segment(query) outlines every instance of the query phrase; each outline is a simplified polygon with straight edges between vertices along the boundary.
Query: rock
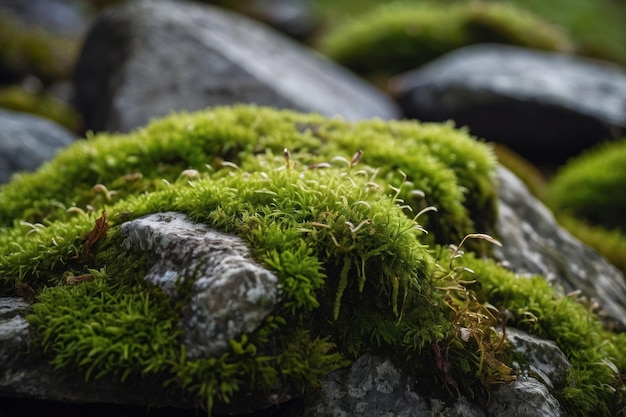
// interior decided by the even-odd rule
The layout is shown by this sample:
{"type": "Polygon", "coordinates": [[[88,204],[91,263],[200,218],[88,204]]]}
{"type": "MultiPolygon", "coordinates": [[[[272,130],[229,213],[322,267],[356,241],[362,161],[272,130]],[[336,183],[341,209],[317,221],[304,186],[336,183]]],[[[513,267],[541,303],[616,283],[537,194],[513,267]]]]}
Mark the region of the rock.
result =
{"type": "Polygon", "coordinates": [[[625,135],[626,128],[626,72],[599,61],[502,45],[477,45],[463,48],[448,54],[415,71],[399,75],[390,82],[390,89],[408,117],[428,121],[455,120],[458,125],[467,125],[473,134],[505,145],[536,164],[559,163],[601,141],[625,135]]]}
{"type": "Polygon", "coordinates": [[[520,330],[513,328],[506,328],[506,336],[515,351],[523,356],[527,361],[515,364],[517,372],[538,377],[540,381],[550,389],[560,389],[566,385],[566,375],[571,366],[570,362],[562,351],[554,342],[540,339],[520,330]]]}
{"type": "Polygon", "coordinates": [[[523,376],[511,383],[498,386],[492,391],[491,400],[488,406],[488,412],[491,417],[534,417],[538,416],[547,417],[558,417],[562,415],[559,403],[550,393],[547,387],[535,379],[530,377],[523,376]]]}
{"type": "Polygon", "coordinates": [[[501,165],[498,169],[499,193],[498,239],[504,244],[501,248],[495,248],[495,257],[519,274],[540,274],[566,292],[581,290],[582,294],[597,301],[611,321],[616,322],[620,328],[626,328],[626,282],[622,273],[590,247],[586,246],[557,224],[550,211],[530,193],[524,184],[513,174],[501,165]]]}
{"type": "Polygon", "coordinates": [[[419,396],[412,390],[413,378],[393,365],[389,359],[371,355],[364,355],[356,361],[347,369],[333,372],[326,378],[320,393],[320,397],[316,403],[305,408],[303,417],[310,417],[323,415],[344,416],[358,415],[363,417],[422,416],[429,415],[429,401],[419,396]]]}
{"type": "Polygon", "coordinates": [[[382,94],[341,67],[250,19],[211,6],[175,1],[132,1],[103,12],[89,32],[75,70],[75,103],[85,122],[86,129],[125,132],[145,124],[151,119],[178,110],[193,110],[210,106],[239,103],[248,103],[320,113],[330,116],[339,115],[349,120],[372,118],[394,118],[400,115],[395,105],[382,94]]]}
{"type": "MultiPolygon", "coordinates": [[[[361,357],[348,368],[331,373],[324,381],[319,397],[305,405],[303,417],[309,417],[322,415],[371,417],[386,416],[398,416],[425,417],[434,415],[449,417],[508,417],[545,416],[561,416],[560,404],[550,393],[546,385],[531,377],[522,374],[515,382],[498,386],[491,393],[487,415],[479,403],[462,396],[450,401],[444,402],[435,398],[423,398],[415,392],[415,378],[393,365],[390,360],[383,357],[368,354],[361,357]]],[[[530,337],[523,337],[526,341],[540,347],[549,342],[530,337]]],[[[529,353],[523,343],[514,340],[513,344],[522,347],[519,353],[529,353]]],[[[518,340],[522,333],[514,331],[513,339],[518,340]]],[[[552,365],[559,367],[562,363],[557,359],[552,365]]],[[[532,358],[530,363],[536,363],[532,358]]]]}
{"type": "Polygon", "coordinates": [[[185,215],[171,212],[154,214],[125,223],[120,227],[127,250],[144,252],[157,261],[146,276],[146,280],[160,287],[172,298],[178,297],[177,285],[193,281],[191,300],[187,307],[184,325],[185,331],[184,340],[187,350],[187,357],[193,359],[204,357],[218,356],[228,350],[230,339],[237,338],[242,334],[254,331],[273,309],[278,299],[278,280],[274,274],[255,263],[249,256],[247,247],[241,238],[215,231],[202,224],[193,223],[185,215]]]}
{"type": "Polygon", "coordinates": [[[44,162],[53,158],[58,149],[65,147],[74,141],[75,137],[70,131],[48,120],[33,115],[5,110],[0,110],[0,184],[8,182],[12,174],[17,172],[34,170],[44,162]]]}

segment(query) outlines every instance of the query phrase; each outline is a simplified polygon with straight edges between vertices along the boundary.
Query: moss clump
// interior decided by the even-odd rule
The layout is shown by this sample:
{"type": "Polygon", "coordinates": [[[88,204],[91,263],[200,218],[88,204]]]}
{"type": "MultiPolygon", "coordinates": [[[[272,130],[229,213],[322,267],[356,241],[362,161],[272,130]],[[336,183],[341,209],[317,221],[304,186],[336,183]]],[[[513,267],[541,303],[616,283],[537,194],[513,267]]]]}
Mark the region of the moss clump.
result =
{"type": "Polygon", "coordinates": [[[0,16],[0,60],[0,75],[7,80],[19,80],[27,75],[32,75],[47,83],[57,80],[69,79],[75,56],[78,51],[78,42],[46,32],[39,28],[25,25],[19,22],[16,16],[7,11],[1,11],[0,16]]]}
{"type": "Polygon", "coordinates": [[[565,213],[578,218],[584,219],[591,223],[610,229],[619,229],[626,232],[626,219],[623,214],[626,203],[626,138],[619,141],[605,143],[571,160],[557,173],[546,190],[545,199],[548,205],[556,211],[565,213]]]}
{"type": "Polygon", "coordinates": [[[328,56],[358,73],[373,78],[380,76],[385,77],[417,68],[429,61],[455,49],[472,44],[489,42],[510,44],[551,51],[572,51],[572,44],[559,28],[524,10],[508,4],[473,2],[446,4],[429,2],[415,5],[403,4],[384,5],[338,27],[321,38],[319,49],[328,56]]]}
{"type": "Polygon", "coordinates": [[[77,112],[70,106],[58,99],[47,93],[36,94],[32,94],[17,86],[0,89],[0,108],[33,114],[49,119],[63,126],[72,131],[78,132],[80,124],[80,118],[77,112]]]}
{"type": "Polygon", "coordinates": [[[430,239],[443,243],[458,241],[467,234],[474,232],[494,233],[496,195],[492,185],[491,172],[496,161],[487,146],[470,139],[465,132],[457,130],[450,124],[420,124],[416,122],[386,122],[376,120],[350,124],[341,120],[251,107],[238,107],[235,112],[227,108],[196,114],[182,114],[156,122],[127,136],[98,136],[76,144],[34,174],[25,174],[5,186],[0,196],[0,225],[10,225],[16,219],[37,223],[71,217],[66,211],[74,207],[78,209],[96,208],[119,201],[133,194],[154,191],[165,187],[163,179],[171,183],[186,177],[180,175],[184,170],[191,169],[221,177],[235,165],[237,170],[252,171],[264,170],[264,162],[273,155],[282,155],[285,145],[298,158],[297,163],[305,166],[330,163],[348,166],[350,156],[360,149],[365,151],[364,167],[359,174],[370,178],[372,187],[382,187],[384,192],[392,193],[390,186],[400,188],[398,196],[414,214],[428,206],[436,206],[439,213],[427,213],[421,220],[430,232],[430,239]]]}
{"type": "MultiPolygon", "coordinates": [[[[339,120],[255,107],[241,106],[168,117],[125,136],[101,135],[73,145],[35,173],[22,175],[0,189],[0,250],[0,287],[3,293],[14,293],[27,288],[37,295],[28,318],[38,331],[38,344],[62,372],[82,372],[88,380],[109,375],[124,381],[147,377],[161,381],[173,390],[196,398],[210,410],[216,403],[228,403],[240,393],[302,392],[319,384],[323,376],[366,352],[383,352],[421,380],[418,386],[432,387],[440,397],[448,390],[486,399],[490,385],[514,379],[507,361],[507,348],[493,328],[499,325],[498,308],[512,311],[516,325],[558,342],[575,365],[569,385],[559,394],[569,415],[595,409],[608,416],[620,403],[605,390],[618,385],[608,361],[620,365],[625,362],[619,339],[601,331],[597,317],[571,299],[560,296],[541,279],[527,280],[469,255],[459,261],[460,247],[448,252],[437,240],[460,241],[464,250],[473,247],[455,237],[478,225],[494,222],[493,157],[488,147],[447,125],[371,121],[349,124],[339,120]],[[178,324],[185,299],[172,301],[142,279],[148,267],[141,254],[127,253],[120,244],[119,224],[147,213],[176,210],[219,230],[236,234],[248,243],[253,257],[277,274],[283,293],[277,309],[254,331],[230,341],[231,349],[219,357],[189,360],[180,341],[178,324]],[[426,204],[440,205],[436,218],[426,204]],[[424,221],[437,233],[425,234],[424,221]],[[477,271],[475,276],[468,275],[466,265],[477,271]]],[[[494,241],[486,235],[469,234],[479,241],[494,241]]]]}

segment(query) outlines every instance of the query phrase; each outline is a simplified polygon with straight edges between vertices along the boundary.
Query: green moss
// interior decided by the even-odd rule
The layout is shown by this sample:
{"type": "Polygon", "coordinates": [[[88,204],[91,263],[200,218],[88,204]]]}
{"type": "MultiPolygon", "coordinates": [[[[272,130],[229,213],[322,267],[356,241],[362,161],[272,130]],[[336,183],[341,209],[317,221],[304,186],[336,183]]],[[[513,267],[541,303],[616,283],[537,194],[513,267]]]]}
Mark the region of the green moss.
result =
{"type": "Polygon", "coordinates": [[[80,122],[80,118],[76,111],[65,103],[58,99],[47,93],[36,94],[32,94],[17,86],[0,89],[0,108],[16,111],[34,114],[51,120],[75,132],[79,130],[80,122]]]}
{"type": "Polygon", "coordinates": [[[464,235],[476,231],[492,233],[496,215],[495,208],[496,195],[491,183],[490,173],[496,160],[487,146],[469,138],[466,133],[454,129],[453,125],[371,121],[349,124],[339,120],[326,120],[322,117],[241,106],[235,111],[220,109],[206,113],[186,114],[166,118],[127,136],[100,135],[76,144],[34,174],[24,174],[15,181],[5,186],[0,196],[0,225],[9,225],[17,218],[33,223],[68,218],[67,209],[74,207],[86,210],[88,205],[95,208],[121,200],[132,194],[162,189],[167,186],[161,179],[173,182],[186,180],[181,174],[186,168],[220,177],[234,169],[223,165],[224,161],[236,164],[242,171],[258,171],[277,157],[282,158],[284,146],[298,157],[298,164],[332,163],[336,166],[347,166],[349,157],[361,148],[365,152],[358,175],[369,178],[372,187],[382,187],[385,193],[393,193],[389,186],[402,187],[399,195],[414,213],[428,206],[436,206],[439,212],[426,214],[421,220],[431,233],[431,238],[443,243],[460,240],[464,235]],[[332,159],[337,156],[344,156],[344,162],[332,159]],[[426,194],[423,199],[417,191],[426,194]]]}
{"type": "Polygon", "coordinates": [[[614,142],[607,142],[588,151],[566,163],[552,180],[545,194],[545,200],[549,206],[555,210],[609,229],[617,228],[626,231],[626,219],[623,214],[626,204],[626,139],[614,142]]]}
{"type": "MultiPolygon", "coordinates": [[[[248,106],[242,106],[170,116],[125,136],[100,135],[74,144],[36,172],[22,175],[0,188],[0,289],[5,294],[29,287],[37,295],[28,318],[38,332],[37,344],[61,372],[83,374],[87,380],[108,376],[128,381],[147,376],[196,399],[208,409],[252,393],[267,393],[287,387],[290,392],[304,392],[319,385],[323,376],[366,352],[383,352],[441,396],[447,389],[483,399],[492,384],[511,381],[510,354],[494,329],[500,319],[492,305],[513,311],[516,326],[558,342],[575,365],[569,385],[560,397],[569,414],[587,410],[612,411],[615,404],[602,390],[617,385],[603,361],[614,358],[619,367],[624,362],[610,333],[603,333],[595,316],[573,300],[559,296],[539,277],[529,281],[467,255],[467,265],[476,270],[477,284],[473,284],[456,252],[445,251],[437,242],[456,242],[479,224],[490,230],[495,220],[494,161],[490,148],[448,125],[371,121],[348,124],[341,120],[248,106]],[[142,280],[151,261],[141,253],[128,253],[120,243],[119,224],[145,214],[170,210],[185,213],[193,219],[246,240],[254,258],[276,273],[282,289],[280,304],[256,330],[230,341],[231,349],[218,357],[188,360],[178,326],[186,298],[174,301],[142,280]],[[105,210],[109,228],[107,235],[102,234],[105,210]],[[428,205],[438,206],[438,214],[428,210],[428,205]]],[[[479,240],[494,241],[486,235],[468,235],[479,240]]],[[[471,247],[469,239],[460,243],[466,251],[471,247]]]]}
{"type": "Polygon", "coordinates": [[[624,366],[626,352],[610,342],[611,337],[617,338],[623,344],[623,336],[607,336],[598,317],[590,313],[588,308],[573,298],[560,295],[541,276],[527,277],[520,277],[502,268],[496,267],[493,262],[486,262],[467,255],[464,259],[466,266],[475,271],[476,285],[475,289],[481,298],[488,300],[496,309],[509,311],[513,315],[506,325],[521,329],[538,336],[556,342],[572,364],[566,387],[556,392],[557,398],[566,411],[567,415],[579,416],[598,415],[614,415],[623,403],[624,397],[615,395],[616,387],[623,391],[624,387],[620,381],[626,373],[624,366]]]}
{"type": "Polygon", "coordinates": [[[471,2],[448,4],[427,2],[419,4],[398,4],[384,5],[346,23],[339,25],[321,39],[319,49],[331,58],[360,74],[370,77],[382,76],[386,77],[416,68],[446,53],[463,46],[486,42],[503,43],[551,51],[572,51],[572,45],[564,33],[538,16],[509,4],[471,2]]]}
{"type": "Polygon", "coordinates": [[[49,33],[37,27],[24,25],[18,18],[8,11],[1,11],[0,16],[0,60],[0,72],[6,76],[19,80],[27,75],[34,75],[46,83],[61,80],[65,80],[69,78],[78,49],[78,42],[61,36],[49,33]]]}

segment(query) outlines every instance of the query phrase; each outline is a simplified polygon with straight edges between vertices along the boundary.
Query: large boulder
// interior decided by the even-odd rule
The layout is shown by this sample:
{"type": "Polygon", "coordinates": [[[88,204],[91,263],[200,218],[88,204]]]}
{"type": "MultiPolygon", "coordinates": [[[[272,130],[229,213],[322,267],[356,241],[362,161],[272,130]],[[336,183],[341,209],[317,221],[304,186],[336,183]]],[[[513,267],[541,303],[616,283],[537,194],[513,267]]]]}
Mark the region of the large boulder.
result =
{"type": "Polygon", "coordinates": [[[618,410],[623,399],[610,392],[624,366],[624,340],[614,331],[604,328],[594,311],[550,285],[544,277],[518,275],[488,257],[490,251],[472,241],[499,243],[485,234],[469,233],[498,225],[493,208],[498,196],[494,181],[497,164],[488,147],[449,125],[374,120],[349,123],[333,118],[251,106],[235,106],[174,115],[123,136],[102,134],[69,147],[32,175],[17,177],[0,191],[0,291],[29,303],[8,300],[9,310],[0,320],[0,358],[6,358],[0,395],[68,401],[188,407],[200,404],[216,413],[243,414],[302,403],[310,413],[364,413],[414,415],[421,410],[459,415],[505,415],[506,405],[532,401],[532,407],[520,405],[517,416],[527,416],[536,408],[550,415],[618,410]]]}
{"type": "Polygon", "coordinates": [[[75,71],[75,102],[84,119],[86,129],[125,132],[144,125],[151,119],[178,110],[194,110],[210,106],[238,103],[249,103],[316,112],[329,116],[339,115],[349,120],[372,118],[396,118],[399,113],[394,104],[382,94],[337,65],[266,27],[247,18],[214,7],[177,1],[131,1],[103,12],[89,32],[75,71]]]}
{"type": "Polygon", "coordinates": [[[417,70],[399,75],[390,81],[390,91],[400,102],[406,116],[427,121],[455,120],[458,125],[467,125],[473,134],[503,144],[519,153],[532,162],[540,164],[558,164],[596,143],[623,135],[626,129],[626,74],[622,69],[607,63],[561,54],[543,52],[511,46],[485,44],[466,47],[450,53],[417,70]]]}

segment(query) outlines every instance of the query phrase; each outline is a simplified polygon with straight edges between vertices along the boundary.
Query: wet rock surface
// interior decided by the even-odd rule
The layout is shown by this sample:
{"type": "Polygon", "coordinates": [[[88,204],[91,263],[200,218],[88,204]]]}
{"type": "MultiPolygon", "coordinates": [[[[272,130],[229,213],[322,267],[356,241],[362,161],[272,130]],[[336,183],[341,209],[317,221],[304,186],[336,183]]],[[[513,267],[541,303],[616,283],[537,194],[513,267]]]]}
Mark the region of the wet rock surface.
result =
{"type": "Polygon", "coordinates": [[[626,282],[622,273],[594,250],[582,243],[557,224],[551,212],[531,194],[521,180],[504,167],[498,167],[499,195],[498,239],[503,243],[503,247],[494,249],[495,257],[518,274],[535,274],[542,275],[553,284],[567,292],[579,290],[587,297],[596,299],[608,317],[621,328],[626,328],[626,282]]]}
{"type": "Polygon", "coordinates": [[[248,103],[320,113],[329,116],[339,115],[349,120],[372,118],[394,118],[400,115],[396,106],[380,92],[314,52],[249,19],[211,6],[162,0],[154,1],[131,1],[102,13],[90,30],[76,67],[75,82],[76,105],[84,120],[87,129],[125,132],[145,124],[151,119],[178,110],[194,110],[211,106],[241,103],[248,103]]]}
{"type": "Polygon", "coordinates": [[[390,90],[397,97],[407,117],[431,121],[455,120],[457,125],[468,125],[473,134],[503,144],[535,163],[561,163],[597,143],[623,136],[626,130],[626,72],[616,66],[607,63],[561,54],[549,53],[516,47],[493,44],[470,46],[452,52],[414,71],[399,75],[391,81],[390,90]]]}

